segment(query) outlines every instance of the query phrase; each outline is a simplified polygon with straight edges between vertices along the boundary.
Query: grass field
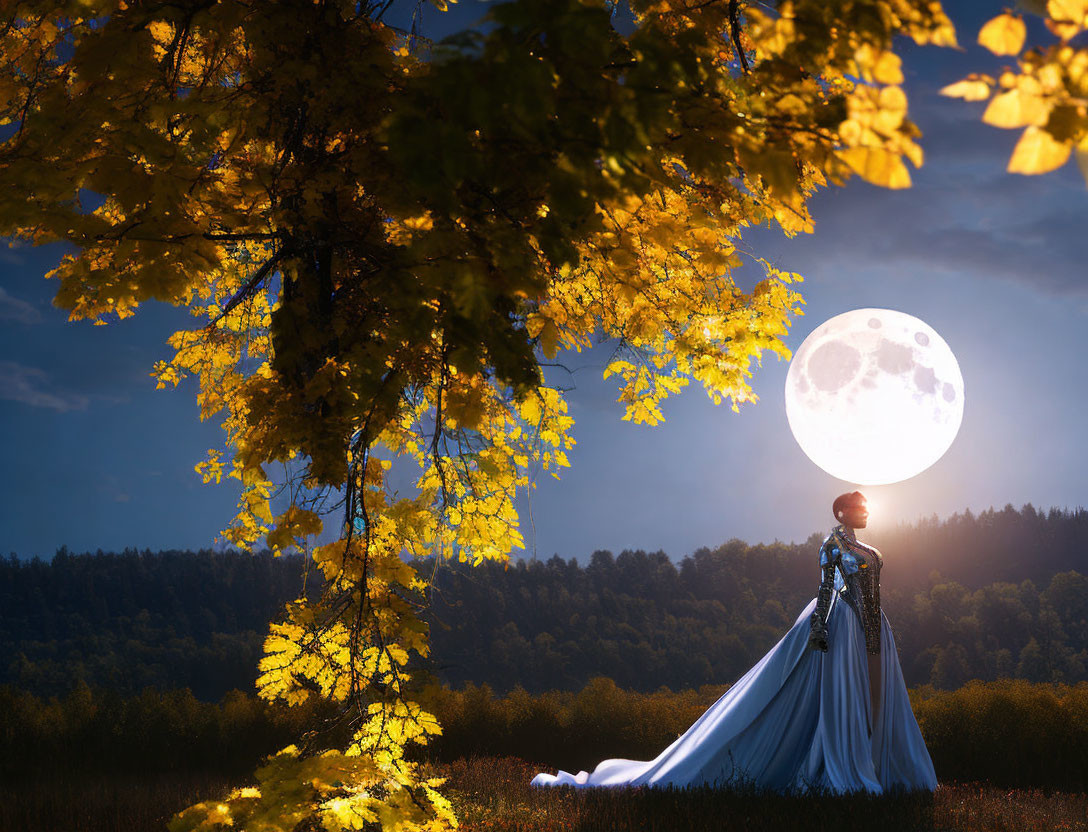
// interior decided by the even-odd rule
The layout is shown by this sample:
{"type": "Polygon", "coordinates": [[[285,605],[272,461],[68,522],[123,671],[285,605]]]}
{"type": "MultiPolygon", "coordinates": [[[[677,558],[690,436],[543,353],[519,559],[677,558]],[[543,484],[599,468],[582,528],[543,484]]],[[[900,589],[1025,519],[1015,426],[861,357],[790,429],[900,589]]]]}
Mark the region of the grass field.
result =
{"type": "MultiPolygon", "coordinates": [[[[815,832],[930,830],[965,832],[1088,832],[1088,794],[999,789],[980,784],[945,783],[931,796],[811,796],[799,798],[709,789],[677,790],[639,789],[532,789],[527,783],[541,767],[514,757],[462,759],[438,768],[438,773],[449,778],[443,790],[453,800],[465,832],[713,832],[751,832],[755,830],[811,830],[815,832]]],[[[114,780],[84,783],[0,785],[0,831],[5,832],[161,832],[172,813],[192,803],[222,794],[233,785],[222,780],[192,778],[182,781],[114,780]]]]}

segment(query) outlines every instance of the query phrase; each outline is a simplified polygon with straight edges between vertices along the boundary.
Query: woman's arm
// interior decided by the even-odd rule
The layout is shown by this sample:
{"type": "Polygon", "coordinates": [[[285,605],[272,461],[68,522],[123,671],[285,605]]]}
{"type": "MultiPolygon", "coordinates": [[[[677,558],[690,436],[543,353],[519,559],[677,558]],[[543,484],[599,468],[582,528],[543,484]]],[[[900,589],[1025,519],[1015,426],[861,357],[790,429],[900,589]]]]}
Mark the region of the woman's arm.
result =
{"type": "Polygon", "coordinates": [[[811,630],[807,646],[825,653],[829,648],[828,642],[827,621],[830,609],[834,584],[834,571],[840,555],[840,550],[836,544],[835,536],[831,536],[821,548],[820,557],[822,575],[818,592],[816,608],[811,617],[811,630]]]}

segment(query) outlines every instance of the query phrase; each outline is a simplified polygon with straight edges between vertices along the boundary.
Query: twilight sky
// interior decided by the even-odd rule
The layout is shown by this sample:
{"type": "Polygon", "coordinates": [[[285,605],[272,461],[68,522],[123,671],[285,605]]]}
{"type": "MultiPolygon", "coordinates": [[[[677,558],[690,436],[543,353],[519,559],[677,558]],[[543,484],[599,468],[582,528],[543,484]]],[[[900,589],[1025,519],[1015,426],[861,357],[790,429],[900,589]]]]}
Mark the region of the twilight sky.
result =
{"type": "MultiPolygon", "coordinates": [[[[826,189],[811,203],[816,233],[791,240],[766,228],[744,234],[741,246],[804,276],[805,315],[795,320],[787,343],[794,351],[822,321],[855,307],[890,307],[921,318],[939,332],[958,357],[966,388],[964,420],[953,446],[933,467],[903,483],[864,489],[874,503],[871,527],[1011,504],[1076,508],[1088,505],[1088,448],[1081,425],[1088,400],[1088,190],[1073,162],[1046,176],[1024,177],[1004,172],[1018,133],[981,124],[983,104],[940,98],[936,90],[974,70],[996,74],[1007,63],[974,44],[981,23],[1003,10],[1004,2],[949,2],[944,5],[953,19],[963,51],[900,44],[911,117],[922,129],[926,162],[908,191],[881,190],[854,178],[847,187],[826,189]]],[[[73,246],[6,248],[0,246],[0,418],[7,474],[0,503],[0,553],[48,557],[64,543],[73,551],[209,547],[234,514],[237,480],[205,486],[192,467],[224,439],[218,420],[200,423],[193,378],[173,390],[157,390],[148,374],[154,362],[171,354],[165,338],[194,320],[184,311],[151,301],[131,318],[102,327],[67,322],[67,313],[50,305],[57,285],[42,278],[73,246]]],[[[653,428],[622,422],[615,380],[601,381],[608,347],[558,358],[575,371],[569,399],[577,442],[561,480],[544,477],[532,497],[532,525],[524,498],[520,505],[527,555],[587,558],[595,549],[662,549],[675,559],[735,537],[751,541],[799,541],[834,524],[828,508],[834,496],[854,487],[817,469],[794,441],[786,419],[783,390],[788,364],[767,353],[752,382],[760,401],[733,413],[726,402],[716,407],[696,383],[663,405],[666,422],[653,428]]],[[[436,37],[468,24],[484,11],[484,3],[463,0],[448,16],[427,8],[422,31],[436,37]]],[[[1028,43],[1049,43],[1050,35],[1030,16],[1028,43]]],[[[747,267],[736,278],[746,289],[762,275],[747,267]]]]}

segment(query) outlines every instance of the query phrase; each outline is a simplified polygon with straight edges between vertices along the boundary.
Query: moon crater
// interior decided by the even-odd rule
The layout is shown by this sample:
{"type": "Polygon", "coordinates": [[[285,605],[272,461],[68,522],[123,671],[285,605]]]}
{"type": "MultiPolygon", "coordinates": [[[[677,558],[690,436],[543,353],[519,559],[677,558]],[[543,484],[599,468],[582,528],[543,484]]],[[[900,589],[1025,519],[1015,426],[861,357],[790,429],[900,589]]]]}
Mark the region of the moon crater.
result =
{"type": "Polygon", "coordinates": [[[879,347],[877,353],[877,363],[879,368],[887,373],[899,374],[907,372],[913,365],[913,350],[909,345],[897,343],[884,338],[879,347]]]}
{"type": "Polygon", "coordinates": [[[825,343],[813,352],[807,363],[808,376],[818,389],[828,392],[837,391],[853,380],[861,366],[861,356],[857,349],[841,341],[836,340],[825,343]]]}
{"type": "Polygon", "coordinates": [[[932,367],[916,366],[914,373],[914,385],[922,392],[930,395],[935,394],[937,387],[937,381],[935,372],[932,367]]]}

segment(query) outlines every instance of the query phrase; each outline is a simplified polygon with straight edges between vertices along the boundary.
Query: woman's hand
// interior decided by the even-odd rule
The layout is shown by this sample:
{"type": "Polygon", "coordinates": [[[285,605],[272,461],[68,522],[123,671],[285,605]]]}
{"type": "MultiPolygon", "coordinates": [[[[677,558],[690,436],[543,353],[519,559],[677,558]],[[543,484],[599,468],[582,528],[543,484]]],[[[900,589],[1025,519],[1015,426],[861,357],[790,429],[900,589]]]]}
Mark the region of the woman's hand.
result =
{"type": "Polygon", "coordinates": [[[826,653],[829,649],[828,636],[826,626],[816,613],[813,613],[810,635],[806,647],[826,653]]]}

